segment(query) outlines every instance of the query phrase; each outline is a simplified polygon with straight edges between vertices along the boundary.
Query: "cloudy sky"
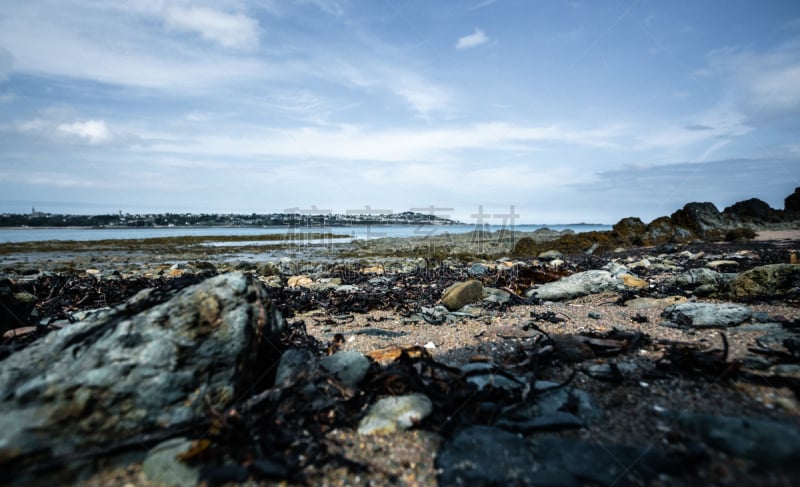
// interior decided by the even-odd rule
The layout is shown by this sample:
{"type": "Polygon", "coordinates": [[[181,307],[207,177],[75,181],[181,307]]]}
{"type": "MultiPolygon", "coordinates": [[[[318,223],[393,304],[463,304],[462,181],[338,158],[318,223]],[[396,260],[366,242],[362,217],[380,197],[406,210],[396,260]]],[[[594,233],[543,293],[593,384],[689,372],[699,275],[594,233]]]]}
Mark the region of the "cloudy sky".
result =
{"type": "Polygon", "coordinates": [[[290,208],[329,210],[384,209],[396,212],[432,207],[468,223],[481,205],[485,214],[507,214],[511,205],[526,223],[613,222],[630,215],[649,221],[693,201],[711,201],[721,208],[754,196],[778,208],[800,182],[800,1],[601,1],[469,0],[128,0],[11,0],[0,3],[0,211],[101,212],[278,212],[290,208]]]}

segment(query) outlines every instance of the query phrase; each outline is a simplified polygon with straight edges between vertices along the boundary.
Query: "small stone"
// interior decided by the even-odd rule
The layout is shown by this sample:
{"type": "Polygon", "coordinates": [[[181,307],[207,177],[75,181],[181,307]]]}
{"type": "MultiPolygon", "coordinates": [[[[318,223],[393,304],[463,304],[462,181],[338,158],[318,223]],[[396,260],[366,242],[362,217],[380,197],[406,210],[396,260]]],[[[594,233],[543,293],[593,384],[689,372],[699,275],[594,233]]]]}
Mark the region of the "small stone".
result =
{"type": "Polygon", "coordinates": [[[625,287],[632,288],[640,289],[649,287],[649,282],[643,279],[637,277],[630,274],[621,274],[619,277],[621,278],[625,286],[625,287]]]}
{"type": "Polygon", "coordinates": [[[687,298],[683,296],[673,296],[665,298],[655,298],[645,297],[632,299],[625,302],[625,306],[634,309],[642,309],[654,307],[662,307],[680,303],[687,301],[687,298]]]}
{"type": "Polygon", "coordinates": [[[320,365],[331,373],[335,374],[344,385],[351,388],[357,386],[365,376],[370,366],[369,360],[359,352],[355,351],[342,351],[326,357],[320,361],[320,365]]]}
{"type": "Polygon", "coordinates": [[[667,326],[708,327],[725,327],[737,325],[750,319],[752,315],[752,310],[746,306],[730,303],[695,303],[687,302],[668,307],[662,312],[662,316],[668,321],[667,326]]]}
{"type": "Polygon", "coordinates": [[[559,259],[563,258],[563,254],[560,252],[556,250],[550,250],[542,252],[538,256],[538,258],[544,260],[550,260],[559,259]]]}
{"type": "Polygon", "coordinates": [[[483,287],[480,281],[474,280],[456,283],[445,291],[442,298],[442,303],[449,311],[455,311],[470,303],[479,300],[483,293],[483,287]]]}
{"type": "Polygon", "coordinates": [[[483,301],[493,303],[504,304],[510,301],[511,297],[510,293],[506,291],[500,289],[485,287],[483,290],[483,301]]]}
{"type": "Polygon", "coordinates": [[[588,313],[588,317],[592,319],[600,319],[602,316],[599,312],[595,311],[591,311],[588,313]]]}
{"type": "Polygon", "coordinates": [[[432,350],[436,349],[436,345],[432,342],[427,342],[423,347],[426,349],[432,350]]]}
{"type": "Polygon", "coordinates": [[[734,266],[739,266],[739,262],[732,260],[715,260],[707,263],[705,266],[712,269],[716,269],[723,266],[727,267],[734,266]]]}
{"type": "Polygon", "coordinates": [[[295,276],[288,277],[287,283],[288,287],[292,288],[301,287],[308,287],[313,284],[313,280],[309,277],[305,275],[299,275],[295,276]]]}
{"type": "Polygon", "coordinates": [[[470,276],[479,277],[484,275],[489,271],[488,267],[484,265],[479,263],[475,263],[467,271],[470,276]]]}
{"type": "Polygon", "coordinates": [[[363,435],[392,433],[398,430],[408,429],[429,415],[433,409],[432,403],[428,397],[422,394],[401,395],[381,399],[372,405],[366,415],[359,423],[358,433],[363,435]]]}

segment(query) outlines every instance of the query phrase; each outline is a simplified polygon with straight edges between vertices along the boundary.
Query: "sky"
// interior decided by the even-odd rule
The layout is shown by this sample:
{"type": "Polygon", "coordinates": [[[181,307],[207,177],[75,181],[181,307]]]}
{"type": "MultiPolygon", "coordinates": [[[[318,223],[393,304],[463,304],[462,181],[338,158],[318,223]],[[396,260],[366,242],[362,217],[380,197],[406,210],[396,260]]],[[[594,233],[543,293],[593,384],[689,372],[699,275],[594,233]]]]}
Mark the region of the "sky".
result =
{"type": "Polygon", "coordinates": [[[289,211],[349,213],[421,211],[464,221],[502,224],[510,213],[517,223],[612,223],[635,215],[648,222],[694,201],[709,201],[722,208],[755,196],[778,208],[800,182],[800,1],[521,0],[119,0],[0,0],[0,212],[107,213],[203,212],[267,213],[289,211]]]}

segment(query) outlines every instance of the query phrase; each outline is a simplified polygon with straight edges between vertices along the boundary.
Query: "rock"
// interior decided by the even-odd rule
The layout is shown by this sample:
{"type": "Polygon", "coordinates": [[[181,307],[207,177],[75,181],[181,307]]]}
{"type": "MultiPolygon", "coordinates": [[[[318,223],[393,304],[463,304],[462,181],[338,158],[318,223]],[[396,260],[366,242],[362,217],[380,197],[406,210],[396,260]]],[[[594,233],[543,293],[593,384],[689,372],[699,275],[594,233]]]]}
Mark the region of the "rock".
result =
{"type": "Polygon", "coordinates": [[[787,292],[794,288],[800,287],[800,265],[794,264],[772,264],[754,268],[740,274],[730,282],[729,287],[732,295],[738,297],[753,296],[774,295],[787,292]]]}
{"type": "Polygon", "coordinates": [[[361,290],[360,289],[359,287],[355,285],[339,285],[334,288],[335,293],[344,293],[348,294],[357,293],[361,290]]]}
{"type": "Polygon", "coordinates": [[[717,304],[713,303],[698,303],[688,302],[669,306],[660,315],[668,321],[667,326],[710,327],[725,327],[737,325],[751,318],[752,310],[746,306],[730,303],[717,304]]]}
{"type": "Polygon", "coordinates": [[[363,435],[393,433],[399,429],[408,429],[429,415],[433,409],[432,403],[428,397],[422,394],[411,394],[409,395],[388,397],[379,400],[370,407],[368,412],[360,422],[358,428],[358,433],[363,435]]]}
{"type": "Polygon", "coordinates": [[[644,289],[649,287],[649,282],[645,280],[635,276],[631,274],[621,274],[619,277],[622,281],[625,287],[630,288],[640,289],[644,289]]]}
{"type": "Polygon", "coordinates": [[[735,267],[739,266],[739,262],[732,260],[714,260],[706,263],[706,267],[712,269],[716,269],[720,267],[735,267]]]}
{"type": "Polygon", "coordinates": [[[309,276],[305,275],[299,275],[295,276],[288,277],[287,283],[288,287],[292,288],[301,287],[309,287],[313,284],[313,280],[309,276]]]}
{"type": "Polygon", "coordinates": [[[659,474],[673,471],[678,468],[677,461],[671,463],[659,450],[602,444],[550,437],[545,437],[535,442],[513,433],[489,426],[471,426],[456,433],[453,439],[444,444],[436,458],[436,466],[439,473],[437,483],[443,486],[579,486],[584,485],[619,486],[640,485],[641,481],[646,485],[655,480],[659,474]]]}
{"type": "Polygon", "coordinates": [[[260,275],[266,277],[272,276],[276,276],[280,274],[280,267],[273,262],[266,262],[256,265],[256,272],[260,275]]]}
{"type": "Polygon", "coordinates": [[[490,363],[482,362],[471,362],[460,367],[461,372],[466,376],[466,380],[476,386],[480,390],[490,386],[496,388],[509,390],[522,389],[527,382],[524,378],[511,373],[500,374],[496,373],[496,366],[490,363]]]}
{"type": "Polygon", "coordinates": [[[559,259],[563,258],[563,254],[559,251],[555,250],[550,250],[542,252],[537,257],[542,260],[551,261],[555,259],[559,259]]]}
{"type": "Polygon", "coordinates": [[[335,289],[342,285],[342,281],[341,278],[321,278],[317,281],[313,282],[309,284],[297,284],[301,286],[306,287],[312,290],[319,291],[323,291],[335,289]]]}
{"type": "Polygon", "coordinates": [[[544,284],[527,292],[526,296],[544,300],[559,301],[601,292],[615,291],[621,288],[623,284],[621,280],[615,277],[609,272],[605,270],[590,270],[570,275],[554,282],[544,284]]]}
{"type": "Polygon", "coordinates": [[[612,232],[616,235],[618,240],[621,242],[631,246],[640,246],[643,244],[646,231],[646,225],[638,217],[629,217],[621,220],[612,227],[612,232]]]}
{"type": "Polygon", "coordinates": [[[281,355],[276,371],[274,386],[277,387],[290,384],[303,377],[307,377],[313,373],[317,368],[319,364],[319,359],[306,349],[302,349],[290,348],[281,355]]]}
{"type": "Polygon", "coordinates": [[[729,280],[728,278],[716,271],[706,268],[696,268],[680,274],[671,279],[673,285],[692,288],[704,285],[712,285],[717,286],[729,280]]]}
{"type": "Polygon", "coordinates": [[[636,298],[629,300],[624,303],[625,306],[634,309],[642,309],[654,307],[662,307],[684,302],[686,302],[687,298],[683,296],[670,296],[672,297],[660,298],[650,298],[648,297],[636,298]]]}
{"type": "Polygon", "coordinates": [[[148,480],[153,483],[169,487],[190,487],[198,485],[200,480],[200,473],[199,468],[190,466],[180,461],[177,456],[184,454],[191,449],[193,441],[183,438],[174,438],[160,444],[148,451],[147,456],[142,465],[142,469],[148,480]]]}
{"type": "Polygon", "coordinates": [[[690,413],[675,413],[679,425],[687,432],[697,435],[705,442],[716,449],[737,457],[749,459],[764,465],[781,466],[796,466],[800,458],[800,428],[790,423],[767,419],[748,417],[736,417],[688,412],[690,413]]]}
{"type": "Polygon", "coordinates": [[[767,223],[780,221],[780,217],[779,212],[770,207],[765,201],[755,198],[750,199],[738,202],[724,209],[722,213],[727,218],[739,221],[758,223],[767,223]]]}
{"type": "Polygon", "coordinates": [[[431,324],[437,325],[447,322],[449,317],[449,313],[447,309],[443,306],[436,306],[434,307],[421,307],[419,314],[422,319],[431,324]]]}
{"type": "Polygon", "coordinates": [[[784,211],[790,214],[800,216],[800,187],[797,187],[792,194],[786,197],[784,201],[784,211]]]}
{"type": "Polygon", "coordinates": [[[474,302],[480,299],[483,293],[483,287],[480,281],[474,280],[462,282],[454,284],[443,293],[442,303],[449,311],[455,311],[470,303],[474,302]]]}
{"type": "Polygon", "coordinates": [[[588,317],[592,319],[600,319],[602,316],[599,312],[595,311],[591,311],[588,313],[588,317]]]}
{"type": "Polygon", "coordinates": [[[207,416],[209,409],[223,410],[265,375],[277,360],[276,342],[283,327],[283,320],[268,299],[264,288],[252,278],[238,272],[214,277],[180,291],[170,293],[153,289],[145,289],[123,304],[52,333],[7,358],[0,369],[0,432],[0,464],[2,469],[23,468],[28,458],[64,455],[207,416]]]}
{"type": "Polygon", "coordinates": [[[643,241],[643,245],[662,245],[686,242],[692,239],[691,232],[683,228],[676,226],[669,217],[664,216],[654,220],[647,225],[643,241]]]}
{"type": "Polygon", "coordinates": [[[708,202],[700,203],[693,202],[687,204],[681,209],[673,213],[670,218],[675,226],[686,228],[696,235],[705,239],[715,239],[721,237],[720,230],[726,226],[722,215],[713,203],[708,202]]]}
{"type": "Polygon", "coordinates": [[[595,402],[590,394],[583,390],[572,387],[559,387],[558,383],[547,381],[536,381],[534,385],[536,392],[536,402],[529,407],[521,410],[522,414],[529,416],[540,416],[554,413],[558,411],[569,410],[585,421],[589,421],[600,417],[602,411],[596,407],[595,402]]]}
{"type": "Polygon", "coordinates": [[[484,275],[490,270],[485,264],[475,263],[468,269],[467,273],[471,276],[476,277],[480,277],[484,275]]]}
{"type": "Polygon", "coordinates": [[[499,289],[494,288],[484,287],[482,296],[484,302],[488,302],[500,304],[504,304],[509,302],[511,298],[511,294],[506,291],[499,289]]]}
{"type": "Polygon", "coordinates": [[[322,367],[338,377],[342,384],[352,388],[358,385],[365,376],[370,366],[370,362],[362,353],[355,351],[341,351],[324,358],[319,362],[322,367]]]}

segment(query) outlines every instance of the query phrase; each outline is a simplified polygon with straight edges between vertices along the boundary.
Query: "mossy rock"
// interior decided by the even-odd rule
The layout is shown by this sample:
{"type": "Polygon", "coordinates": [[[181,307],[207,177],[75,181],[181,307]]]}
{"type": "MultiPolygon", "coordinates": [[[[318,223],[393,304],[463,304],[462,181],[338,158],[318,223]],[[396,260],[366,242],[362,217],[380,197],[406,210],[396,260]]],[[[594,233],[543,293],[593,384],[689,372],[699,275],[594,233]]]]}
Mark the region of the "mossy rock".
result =
{"type": "Polygon", "coordinates": [[[638,246],[642,245],[646,230],[646,226],[639,217],[629,217],[621,220],[612,227],[612,231],[615,235],[617,240],[621,243],[629,245],[638,246]]]}

